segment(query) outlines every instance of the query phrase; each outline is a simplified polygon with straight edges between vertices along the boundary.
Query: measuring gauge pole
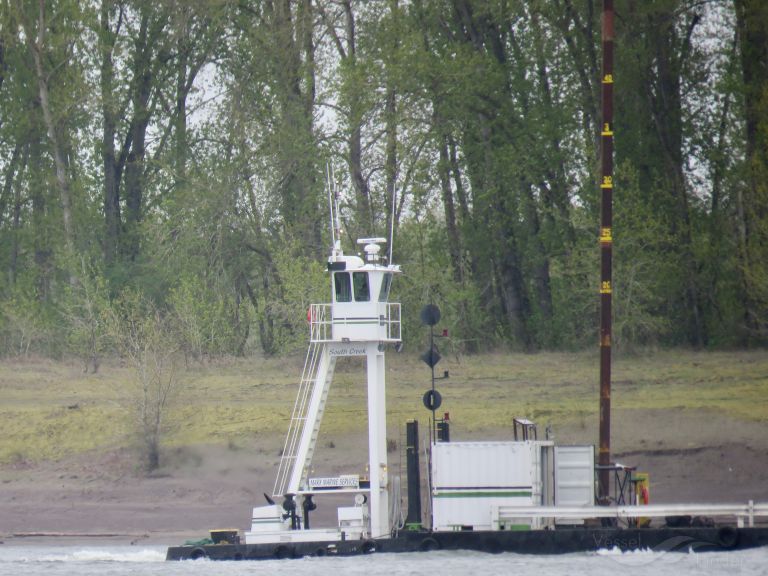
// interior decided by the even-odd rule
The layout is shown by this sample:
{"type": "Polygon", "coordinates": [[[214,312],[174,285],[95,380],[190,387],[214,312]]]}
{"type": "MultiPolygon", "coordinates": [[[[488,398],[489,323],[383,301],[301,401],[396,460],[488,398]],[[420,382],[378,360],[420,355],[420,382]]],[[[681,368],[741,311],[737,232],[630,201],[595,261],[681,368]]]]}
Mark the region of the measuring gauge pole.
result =
{"type": "Polygon", "coordinates": [[[601,199],[600,251],[601,255],[600,313],[601,318],[600,331],[600,390],[598,476],[598,499],[600,504],[607,504],[609,499],[610,464],[611,378],[612,293],[612,206],[613,184],[613,95],[614,77],[613,73],[614,23],[613,0],[603,0],[602,31],[602,106],[600,195],[601,199]]]}

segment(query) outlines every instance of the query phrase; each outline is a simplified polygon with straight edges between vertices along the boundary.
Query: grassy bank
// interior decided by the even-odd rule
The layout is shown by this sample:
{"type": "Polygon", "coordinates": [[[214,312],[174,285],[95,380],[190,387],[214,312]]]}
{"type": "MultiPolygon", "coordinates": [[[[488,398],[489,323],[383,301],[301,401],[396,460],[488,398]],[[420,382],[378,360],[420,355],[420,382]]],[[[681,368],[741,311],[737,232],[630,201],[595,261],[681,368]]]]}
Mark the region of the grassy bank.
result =
{"type": "MultiPolygon", "coordinates": [[[[39,361],[4,361],[0,367],[0,463],[20,463],[130,445],[133,440],[131,421],[130,370],[115,363],[104,363],[99,374],[83,374],[80,364],[39,361]]],[[[450,379],[438,382],[446,410],[469,431],[508,426],[514,416],[527,416],[541,423],[576,423],[596,419],[598,378],[596,354],[543,353],[534,355],[494,354],[463,358],[447,357],[438,365],[438,371],[450,370],[450,379]]],[[[183,375],[184,383],[168,414],[168,431],[164,444],[171,447],[198,443],[241,444],[258,435],[282,436],[286,428],[303,362],[301,356],[285,359],[253,359],[194,366],[183,375]]],[[[676,351],[620,358],[614,362],[613,409],[712,409],[743,420],[768,421],[768,351],[700,352],[676,351]]],[[[322,430],[327,433],[353,433],[365,424],[365,375],[360,358],[339,361],[322,430]]],[[[420,398],[429,385],[429,369],[414,356],[390,354],[388,358],[388,403],[391,426],[415,417],[426,419],[420,398]]]]}

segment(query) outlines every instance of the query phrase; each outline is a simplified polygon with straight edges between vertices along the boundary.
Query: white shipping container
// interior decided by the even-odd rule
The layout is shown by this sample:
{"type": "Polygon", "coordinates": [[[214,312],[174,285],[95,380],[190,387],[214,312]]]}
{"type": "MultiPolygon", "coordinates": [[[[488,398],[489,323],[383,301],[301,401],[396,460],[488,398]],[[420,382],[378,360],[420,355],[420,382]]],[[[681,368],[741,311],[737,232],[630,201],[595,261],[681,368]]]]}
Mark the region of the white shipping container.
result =
{"type": "Polygon", "coordinates": [[[468,529],[479,530],[490,530],[492,523],[492,508],[502,506],[528,506],[541,504],[541,469],[539,456],[543,445],[551,446],[551,442],[456,442],[438,443],[432,446],[432,483],[433,529],[440,531],[468,529]]]}

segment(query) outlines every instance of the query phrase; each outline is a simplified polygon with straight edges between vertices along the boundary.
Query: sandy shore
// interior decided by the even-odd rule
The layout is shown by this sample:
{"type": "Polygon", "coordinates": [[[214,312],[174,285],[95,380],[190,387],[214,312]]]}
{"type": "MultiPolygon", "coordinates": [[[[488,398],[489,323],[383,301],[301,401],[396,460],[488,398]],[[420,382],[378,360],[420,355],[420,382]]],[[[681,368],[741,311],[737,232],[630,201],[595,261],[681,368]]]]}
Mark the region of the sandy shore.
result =
{"type": "MultiPolygon", "coordinates": [[[[0,468],[0,539],[6,544],[60,543],[171,544],[204,537],[211,528],[248,528],[251,507],[264,503],[263,492],[271,493],[282,437],[253,438],[245,448],[214,446],[191,446],[167,451],[163,468],[148,478],[137,469],[134,455],[127,450],[87,455],[60,461],[31,464],[22,462],[0,468]]],[[[768,502],[768,423],[738,420],[709,410],[636,410],[615,411],[613,446],[614,460],[650,473],[652,502],[745,502],[749,500],[768,502]]],[[[316,475],[364,471],[365,438],[363,434],[319,441],[315,462],[316,475]]],[[[595,428],[584,423],[554,430],[559,444],[594,443],[597,436],[595,428]]],[[[499,440],[511,437],[511,430],[489,430],[474,432],[470,438],[462,434],[460,422],[456,422],[452,431],[452,440],[486,438],[499,440]]],[[[316,521],[332,521],[335,505],[317,512],[316,521]]],[[[391,468],[395,474],[401,459],[398,447],[390,456],[391,468]]],[[[399,431],[391,430],[392,439],[398,438],[399,431]]]]}

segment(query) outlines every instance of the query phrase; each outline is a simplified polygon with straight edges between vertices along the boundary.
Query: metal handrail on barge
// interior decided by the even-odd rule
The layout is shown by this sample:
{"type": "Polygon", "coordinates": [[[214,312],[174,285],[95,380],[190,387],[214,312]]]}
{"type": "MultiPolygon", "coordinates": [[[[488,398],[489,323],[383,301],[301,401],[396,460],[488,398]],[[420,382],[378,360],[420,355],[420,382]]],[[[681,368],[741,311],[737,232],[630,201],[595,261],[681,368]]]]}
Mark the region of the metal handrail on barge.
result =
{"type": "Polygon", "coordinates": [[[497,530],[500,523],[515,518],[552,518],[574,520],[584,520],[602,518],[614,518],[618,520],[627,520],[639,518],[660,518],[678,516],[735,517],[739,527],[744,527],[745,519],[749,527],[753,527],[756,516],[768,518],[768,504],[750,502],[743,504],[670,504],[619,506],[614,507],[602,506],[580,507],[544,507],[540,506],[528,507],[500,506],[492,508],[492,524],[497,530]]]}

